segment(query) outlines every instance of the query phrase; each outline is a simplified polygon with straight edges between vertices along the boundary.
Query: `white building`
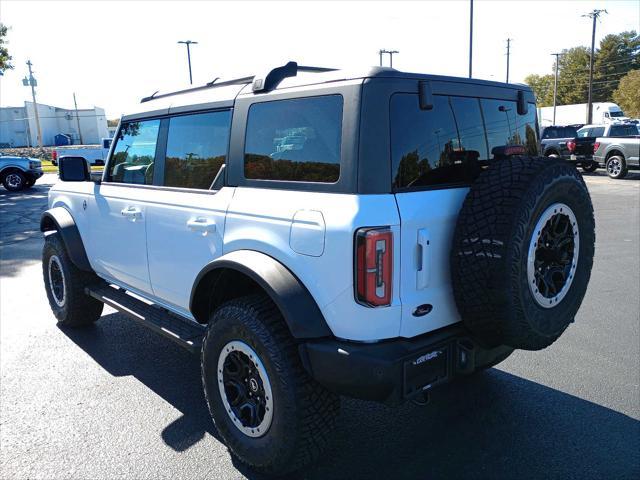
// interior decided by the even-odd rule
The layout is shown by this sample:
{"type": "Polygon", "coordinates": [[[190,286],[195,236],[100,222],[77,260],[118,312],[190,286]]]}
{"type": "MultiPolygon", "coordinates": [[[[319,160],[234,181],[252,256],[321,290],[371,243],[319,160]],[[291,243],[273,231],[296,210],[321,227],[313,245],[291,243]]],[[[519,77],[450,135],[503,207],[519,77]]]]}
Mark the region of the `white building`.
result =
{"type": "MultiPolygon", "coordinates": [[[[107,121],[104,109],[97,107],[90,109],[78,109],[77,114],[80,122],[80,131],[78,131],[78,123],[75,110],[51,106],[39,103],[37,106],[42,134],[43,146],[55,145],[55,135],[64,134],[70,135],[74,144],[101,144],[101,139],[109,137],[109,131],[107,127],[107,121]]],[[[0,146],[20,147],[37,145],[37,129],[33,102],[26,102],[20,107],[0,107],[0,146]]]]}

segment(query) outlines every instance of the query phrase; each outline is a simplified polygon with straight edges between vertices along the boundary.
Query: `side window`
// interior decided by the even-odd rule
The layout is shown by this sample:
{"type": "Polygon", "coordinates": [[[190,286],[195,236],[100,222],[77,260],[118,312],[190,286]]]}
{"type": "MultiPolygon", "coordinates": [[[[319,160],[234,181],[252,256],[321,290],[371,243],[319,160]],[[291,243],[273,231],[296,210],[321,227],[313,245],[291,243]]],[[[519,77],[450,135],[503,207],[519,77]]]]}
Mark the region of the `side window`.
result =
{"type": "Polygon", "coordinates": [[[170,118],[169,122],[163,186],[202,189],[209,189],[217,173],[225,162],[228,149],[231,111],[220,111],[199,114],[180,116],[170,118]]]}
{"type": "Polygon", "coordinates": [[[492,159],[500,149],[507,146],[522,145],[527,155],[538,155],[538,144],[535,120],[535,105],[529,104],[528,113],[524,115],[518,115],[516,103],[511,101],[488,99],[481,99],[482,110],[484,117],[489,151],[492,159]]]}
{"type": "Polygon", "coordinates": [[[341,136],[343,100],[341,95],[325,96],[267,102],[253,104],[249,110],[246,135],[244,161],[244,175],[248,179],[335,183],[340,177],[341,136]]]}
{"type": "Polygon", "coordinates": [[[161,120],[146,120],[148,121],[128,122],[123,124],[120,130],[113,153],[109,163],[107,179],[112,182],[138,184],[152,184],[157,140],[161,120]]]}
{"type": "Polygon", "coordinates": [[[609,137],[621,137],[637,135],[637,128],[633,125],[614,125],[610,127],[609,137]]]}
{"type": "Polygon", "coordinates": [[[589,129],[589,135],[587,136],[595,137],[599,137],[605,134],[604,133],[605,128],[603,127],[593,127],[589,129]]]}

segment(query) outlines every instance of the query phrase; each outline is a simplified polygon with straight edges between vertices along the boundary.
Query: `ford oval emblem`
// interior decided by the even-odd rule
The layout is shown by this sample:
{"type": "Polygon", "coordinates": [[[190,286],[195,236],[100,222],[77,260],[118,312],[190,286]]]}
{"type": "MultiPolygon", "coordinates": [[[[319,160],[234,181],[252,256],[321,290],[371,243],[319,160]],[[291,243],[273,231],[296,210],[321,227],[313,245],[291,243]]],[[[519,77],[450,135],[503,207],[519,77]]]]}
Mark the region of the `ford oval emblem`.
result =
{"type": "Polygon", "coordinates": [[[424,316],[432,311],[433,307],[431,304],[425,304],[418,306],[413,312],[413,316],[418,317],[424,316]]]}

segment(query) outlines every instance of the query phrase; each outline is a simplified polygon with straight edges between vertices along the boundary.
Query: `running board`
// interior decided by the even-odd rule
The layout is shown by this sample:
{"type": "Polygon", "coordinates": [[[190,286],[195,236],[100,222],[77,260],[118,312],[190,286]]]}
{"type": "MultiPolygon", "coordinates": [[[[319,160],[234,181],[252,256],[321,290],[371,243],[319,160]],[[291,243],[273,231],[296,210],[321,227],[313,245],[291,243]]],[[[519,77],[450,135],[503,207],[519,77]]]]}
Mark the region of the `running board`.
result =
{"type": "Polygon", "coordinates": [[[146,327],[172,340],[194,354],[200,351],[206,327],[192,321],[177,316],[158,306],[146,303],[128,294],[122,289],[112,287],[108,285],[100,285],[86,288],[85,293],[124,314],[146,327]]]}

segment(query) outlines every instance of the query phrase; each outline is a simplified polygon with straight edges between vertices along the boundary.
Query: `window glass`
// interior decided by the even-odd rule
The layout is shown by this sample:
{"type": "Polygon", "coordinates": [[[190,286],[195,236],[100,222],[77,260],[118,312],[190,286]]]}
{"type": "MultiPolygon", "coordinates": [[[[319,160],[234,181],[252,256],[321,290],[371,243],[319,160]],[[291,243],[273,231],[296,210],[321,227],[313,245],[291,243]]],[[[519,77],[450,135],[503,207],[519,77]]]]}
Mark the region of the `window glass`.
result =
{"type": "Polygon", "coordinates": [[[590,128],[586,127],[583,127],[578,130],[576,136],[580,138],[584,138],[589,136],[590,128]]]}
{"type": "Polygon", "coordinates": [[[326,96],[258,103],[254,104],[250,107],[246,133],[244,174],[247,179],[315,182],[333,183],[339,179],[340,169],[342,110],[343,102],[342,97],[338,95],[326,96]]]}
{"type": "Polygon", "coordinates": [[[536,155],[538,151],[538,142],[535,119],[535,105],[530,105],[527,115],[517,115],[515,102],[458,97],[434,96],[432,110],[420,110],[417,96],[413,94],[394,94],[391,101],[391,144],[393,183],[395,188],[406,188],[456,184],[470,184],[479,174],[489,161],[504,153],[505,146],[520,145],[524,147],[524,154],[536,155]]]}
{"type": "Polygon", "coordinates": [[[509,146],[520,145],[524,147],[524,155],[538,155],[538,145],[535,118],[535,105],[529,104],[528,113],[524,115],[518,115],[516,102],[503,100],[481,99],[481,104],[485,122],[486,132],[490,155],[493,159],[503,148],[509,146]]]}
{"type": "Polygon", "coordinates": [[[605,128],[603,127],[593,127],[589,129],[589,135],[587,136],[595,137],[603,136],[605,128]]]}
{"type": "Polygon", "coordinates": [[[486,160],[486,144],[477,100],[457,98],[451,101],[446,96],[434,96],[432,110],[420,110],[417,94],[394,94],[391,101],[391,145],[394,188],[405,188],[452,184],[463,184],[471,182],[478,172],[479,160],[486,160]],[[457,125],[454,108],[460,113],[460,121],[457,125]]]}
{"type": "Polygon", "coordinates": [[[152,184],[157,140],[160,124],[160,120],[146,120],[148,121],[130,122],[122,124],[109,165],[108,177],[109,181],[122,183],[145,184],[152,184]]]}
{"type": "Polygon", "coordinates": [[[209,189],[217,173],[225,162],[228,145],[230,125],[230,111],[220,111],[192,115],[178,116],[170,118],[169,124],[164,177],[164,186],[203,189],[209,189]]]}
{"type": "Polygon", "coordinates": [[[577,136],[577,132],[576,128],[567,126],[565,127],[549,127],[545,128],[543,132],[542,139],[568,138],[577,136]]]}
{"type": "Polygon", "coordinates": [[[634,125],[628,124],[630,125],[612,125],[610,128],[609,136],[614,137],[621,137],[628,136],[637,135],[637,127],[634,125]]]}

